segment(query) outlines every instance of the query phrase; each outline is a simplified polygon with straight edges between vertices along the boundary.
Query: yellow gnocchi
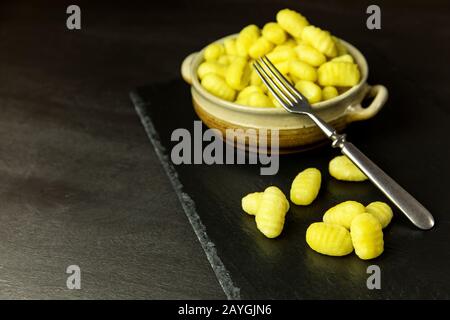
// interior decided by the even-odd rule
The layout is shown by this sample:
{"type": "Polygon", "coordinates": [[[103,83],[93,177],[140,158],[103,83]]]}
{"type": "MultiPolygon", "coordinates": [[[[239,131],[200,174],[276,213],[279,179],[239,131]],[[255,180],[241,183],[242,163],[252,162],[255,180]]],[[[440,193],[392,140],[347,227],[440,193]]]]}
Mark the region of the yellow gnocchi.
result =
{"type": "Polygon", "coordinates": [[[272,103],[271,99],[263,93],[255,92],[254,92],[247,97],[243,104],[248,106],[257,107],[274,107],[273,103],[272,103]]]}
{"type": "Polygon", "coordinates": [[[274,238],[279,236],[283,230],[286,212],[289,210],[289,204],[285,196],[281,190],[275,186],[271,186],[266,188],[261,198],[255,219],[258,230],[262,232],[267,238],[274,238]]]}
{"type": "Polygon", "coordinates": [[[261,87],[256,85],[251,85],[245,88],[241,91],[239,93],[237,96],[236,101],[240,100],[244,100],[248,98],[251,94],[256,93],[254,92],[263,94],[264,93],[261,87]]]}
{"type": "Polygon", "coordinates": [[[375,217],[380,223],[383,229],[384,228],[388,226],[391,221],[393,217],[393,212],[389,205],[383,202],[377,201],[373,202],[366,206],[366,211],[375,217]]]}
{"type": "Polygon", "coordinates": [[[286,33],[285,32],[281,26],[277,23],[273,22],[268,22],[263,28],[262,32],[262,36],[271,42],[276,45],[280,45],[286,41],[287,37],[286,33]]]}
{"type": "Polygon", "coordinates": [[[302,34],[304,28],[310,24],[307,19],[299,13],[295,11],[288,9],[284,9],[277,12],[276,19],[279,25],[291,35],[295,38],[300,38],[302,34]]]}
{"type": "Polygon", "coordinates": [[[338,91],[335,87],[331,86],[327,86],[322,89],[322,98],[324,101],[329,100],[333,98],[338,96],[339,95],[338,91]]]}
{"type": "Polygon", "coordinates": [[[247,214],[252,215],[256,215],[257,212],[260,204],[263,193],[264,192],[255,192],[249,194],[242,198],[241,202],[242,208],[247,214]]]}
{"type": "Polygon", "coordinates": [[[290,61],[289,66],[289,73],[299,79],[303,80],[312,81],[312,82],[316,81],[317,77],[317,73],[315,68],[304,62],[293,60],[295,61],[290,61]]]}
{"type": "Polygon", "coordinates": [[[361,203],[354,201],[345,201],[331,208],[326,211],[323,217],[323,222],[327,223],[340,225],[348,229],[350,229],[353,219],[359,215],[365,213],[365,207],[361,203]]]}
{"type": "Polygon", "coordinates": [[[363,213],[354,218],[351,224],[350,232],[354,249],[357,256],[363,260],[367,260],[375,258],[381,255],[384,250],[384,244],[382,227],[378,219],[369,213],[363,213]]]}
{"type": "Polygon", "coordinates": [[[328,57],[332,58],[337,56],[337,50],[335,42],[329,32],[323,30],[317,27],[311,25],[306,27],[302,30],[301,37],[302,41],[310,45],[328,57]]]}
{"type": "Polygon", "coordinates": [[[267,54],[267,58],[274,64],[284,62],[288,62],[296,58],[296,54],[293,48],[289,46],[285,45],[281,45],[276,47],[271,51],[271,52],[267,54]]]}
{"type": "Polygon", "coordinates": [[[353,163],[347,156],[343,155],[342,156],[338,156],[331,160],[329,164],[329,172],[331,176],[339,180],[346,181],[363,181],[368,179],[366,175],[357,167],[353,163]]]}
{"type": "Polygon", "coordinates": [[[319,170],[315,168],[308,168],[298,174],[293,181],[290,191],[290,198],[293,203],[297,205],[309,205],[314,201],[318,194],[320,189],[321,183],[321,174],[319,170]]]}
{"type": "Polygon", "coordinates": [[[206,61],[208,62],[204,62],[198,67],[197,72],[199,79],[203,79],[206,75],[211,73],[219,76],[224,77],[226,72],[226,68],[221,64],[217,62],[210,62],[206,61]]]}
{"type": "Polygon", "coordinates": [[[223,45],[217,43],[213,43],[206,47],[204,53],[204,57],[206,61],[214,61],[218,59],[225,51],[223,45]]]}
{"type": "Polygon", "coordinates": [[[226,72],[225,79],[228,85],[232,88],[236,90],[241,90],[245,88],[248,84],[250,80],[251,69],[245,58],[241,57],[238,57],[231,63],[226,72]]]}
{"type": "Polygon", "coordinates": [[[305,62],[310,65],[313,66],[317,67],[326,62],[326,58],[324,54],[323,54],[318,50],[308,45],[303,44],[299,44],[296,48],[295,46],[295,51],[299,60],[305,62]]]}
{"type": "Polygon", "coordinates": [[[208,91],[214,95],[222,99],[229,101],[233,101],[237,92],[227,84],[224,79],[216,74],[210,73],[205,75],[201,82],[202,86],[208,91]]]}
{"type": "Polygon", "coordinates": [[[350,87],[358,84],[360,77],[360,73],[357,65],[353,63],[337,61],[330,61],[321,65],[318,70],[318,81],[320,85],[325,86],[335,86],[350,87]]]}
{"type": "Polygon", "coordinates": [[[223,45],[224,45],[225,53],[230,56],[236,56],[237,54],[236,43],[236,39],[232,39],[228,38],[229,39],[224,40],[223,45]]]}
{"type": "Polygon", "coordinates": [[[250,25],[242,29],[237,38],[236,43],[236,47],[237,55],[244,57],[248,57],[250,47],[253,45],[260,36],[260,32],[259,28],[255,25],[250,25]]]}
{"type": "Polygon", "coordinates": [[[270,41],[263,37],[260,37],[255,41],[249,49],[248,53],[251,58],[256,59],[261,57],[268,53],[273,49],[273,45],[270,41]]]}
{"type": "Polygon", "coordinates": [[[320,87],[312,81],[300,80],[295,84],[295,88],[312,104],[321,101],[322,97],[322,91],[320,87]]]}
{"type": "Polygon", "coordinates": [[[344,256],[350,254],[353,250],[352,240],[349,231],[342,226],[320,222],[314,223],[309,226],[306,233],[306,242],[313,250],[322,254],[332,256],[344,256]]]}
{"type": "Polygon", "coordinates": [[[354,63],[354,60],[352,56],[348,54],[344,54],[330,60],[330,61],[339,62],[345,62],[354,63]]]}

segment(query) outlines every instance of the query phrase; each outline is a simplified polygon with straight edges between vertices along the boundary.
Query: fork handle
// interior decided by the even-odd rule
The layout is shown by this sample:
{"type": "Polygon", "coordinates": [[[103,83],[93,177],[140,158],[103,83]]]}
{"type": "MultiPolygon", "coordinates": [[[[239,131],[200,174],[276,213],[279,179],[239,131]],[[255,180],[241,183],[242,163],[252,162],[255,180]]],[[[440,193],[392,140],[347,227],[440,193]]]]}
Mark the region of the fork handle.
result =
{"type": "Polygon", "coordinates": [[[332,138],[334,141],[332,146],[341,148],[342,153],[348,157],[397,207],[401,210],[414,225],[421,229],[426,230],[431,229],[434,225],[434,219],[430,212],[396,182],[383,171],[366,156],[356,147],[352,143],[345,141],[345,135],[339,135],[335,134],[332,138]]]}

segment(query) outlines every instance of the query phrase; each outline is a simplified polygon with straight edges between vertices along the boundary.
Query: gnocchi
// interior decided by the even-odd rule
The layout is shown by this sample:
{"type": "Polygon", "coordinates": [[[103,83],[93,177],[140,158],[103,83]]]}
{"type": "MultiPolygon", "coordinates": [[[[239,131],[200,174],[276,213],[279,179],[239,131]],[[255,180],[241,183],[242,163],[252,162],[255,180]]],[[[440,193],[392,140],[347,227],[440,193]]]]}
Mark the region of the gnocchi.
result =
{"type": "Polygon", "coordinates": [[[260,32],[259,28],[255,25],[249,25],[241,30],[236,40],[236,51],[237,55],[243,57],[247,57],[249,53],[250,48],[260,36],[260,32]]]}
{"type": "Polygon", "coordinates": [[[301,80],[306,80],[314,82],[317,78],[317,73],[315,68],[304,62],[300,61],[291,61],[289,65],[289,73],[301,80]]]}
{"type": "Polygon", "coordinates": [[[322,99],[325,101],[333,98],[338,96],[339,95],[338,91],[335,87],[331,86],[327,86],[322,89],[322,99]]]}
{"type": "Polygon", "coordinates": [[[321,52],[314,48],[308,45],[303,44],[299,44],[295,49],[295,51],[299,60],[309,64],[310,65],[316,67],[326,62],[326,58],[321,52]]]}
{"type": "Polygon", "coordinates": [[[329,32],[323,30],[317,27],[309,25],[304,28],[301,33],[301,40],[310,45],[322,53],[329,58],[333,58],[337,56],[337,50],[335,42],[329,32]]]}
{"type": "Polygon", "coordinates": [[[227,84],[224,79],[216,74],[209,73],[202,79],[201,83],[204,88],[211,93],[216,96],[222,99],[229,101],[233,101],[237,92],[227,84]]]}
{"type": "Polygon", "coordinates": [[[273,49],[273,45],[270,41],[263,37],[259,37],[253,44],[249,49],[249,56],[254,59],[255,59],[259,58],[268,53],[273,49]]]}
{"type": "Polygon", "coordinates": [[[371,213],[363,213],[354,218],[351,224],[350,232],[353,245],[356,255],[363,260],[367,260],[375,258],[382,254],[384,250],[384,244],[382,227],[379,221],[371,213]]]}
{"type": "Polygon", "coordinates": [[[273,107],[273,104],[271,100],[263,93],[257,92],[253,92],[255,93],[250,94],[247,99],[242,103],[245,105],[255,107],[273,107]]]}
{"type": "Polygon", "coordinates": [[[344,256],[350,254],[353,250],[352,238],[349,231],[345,228],[339,225],[317,222],[319,223],[314,223],[309,226],[306,233],[306,242],[313,250],[322,254],[332,256],[344,256]]]}
{"type": "Polygon", "coordinates": [[[274,65],[308,100],[312,104],[334,98],[359,82],[360,76],[358,66],[352,56],[348,53],[344,44],[330,33],[310,24],[306,18],[298,12],[288,9],[282,9],[276,15],[276,22],[268,22],[260,29],[256,24],[251,24],[241,29],[237,36],[224,39],[223,42],[215,42],[205,47],[203,51],[204,62],[200,64],[197,70],[197,75],[202,85],[203,81],[209,86],[206,90],[214,94],[218,92],[218,97],[246,106],[258,107],[281,108],[280,104],[272,97],[254,69],[252,65],[255,60],[265,55],[274,65]],[[248,95],[244,98],[239,93],[250,86],[258,86],[262,89],[262,93],[248,95]],[[217,86],[220,82],[221,90],[211,84],[213,79],[217,86]],[[205,76],[212,74],[216,75],[205,80],[205,76]],[[222,86],[224,80],[227,86],[222,86]]]}
{"type": "Polygon", "coordinates": [[[353,163],[347,156],[343,155],[342,156],[338,156],[331,160],[329,164],[329,172],[331,176],[339,180],[346,181],[363,181],[368,179],[366,175],[357,167],[353,163]]]}
{"type": "Polygon", "coordinates": [[[295,38],[300,38],[302,34],[303,28],[309,25],[309,23],[306,18],[299,13],[289,9],[283,9],[278,12],[276,16],[276,20],[283,29],[295,38]]]}
{"type": "Polygon", "coordinates": [[[331,208],[326,211],[323,217],[323,222],[327,223],[340,225],[348,229],[350,229],[352,221],[359,215],[365,213],[366,209],[361,203],[354,201],[345,201],[331,208]]]}
{"type": "Polygon", "coordinates": [[[216,43],[213,43],[206,47],[204,53],[204,57],[206,61],[214,61],[218,59],[225,51],[224,47],[220,44],[216,43]]]}
{"type": "Polygon", "coordinates": [[[259,207],[259,204],[261,200],[263,193],[264,192],[255,192],[249,194],[242,198],[241,202],[242,208],[247,214],[252,215],[256,215],[257,212],[259,207]]]}
{"type": "Polygon", "coordinates": [[[320,87],[313,82],[312,81],[300,80],[295,84],[295,88],[312,104],[321,101],[322,97],[322,91],[320,87]]]}
{"type": "Polygon", "coordinates": [[[276,45],[280,45],[286,41],[287,37],[286,33],[285,32],[281,26],[277,23],[273,22],[268,22],[263,28],[262,32],[262,36],[271,42],[276,45]]]}
{"type": "Polygon", "coordinates": [[[211,73],[217,75],[221,77],[225,76],[226,70],[226,69],[223,65],[216,62],[203,62],[199,67],[197,70],[197,74],[200,79],[203,79],[206,75],[211,73]]]}
{"type": "Polygon", "coordinates": [[[378,201],[374,202],[373,202],[366,206],[366,212],[367,212],[374,216],[380,223],[383,229],[384,228],[388,226],[391,221],[393,217],[393,213],[391,208],[390,207],[390,206],[383,202],[378,201]]]}
{"type": "Polygon", "coordinates": [[[298,174],[293,181],[290,192],[290,198],[293,203],[299,205],[309,205],[314,201],[318,194],[320,189],[321,183],[321,174],[319,170],[315,168],[308,168],[298,174]]]}
{"type": "Polygon", "coordinates": [[[325,86],[337,86],[348,87],[355,86],[359,81],[360,77],[360,73],[357,65],[353,63],[348,62],[336,61],[330,61],[321,65],[318,70],[318,81],[320,85],[325,86]]]}
{"type": "Polygon", "coordinates": [[[281,190],[275,186],[271,186],[266,188],[261,198],[255,219],[258,230],[262,232],[267,238],[274,238],[279,236],[283,230],[286,212],[289,210],[289,204],[285,196],[281,190]]]}
{"type": "Polygon", "coordinates": [[[232,88],[236,90],[241,90],[245,88],[248,84],[250,80],[250,75],[251,71],[250,67],[245,59],[246,58],[239,57],[234,60],[227,69],[225,79],[228,85],[232,88]]]}

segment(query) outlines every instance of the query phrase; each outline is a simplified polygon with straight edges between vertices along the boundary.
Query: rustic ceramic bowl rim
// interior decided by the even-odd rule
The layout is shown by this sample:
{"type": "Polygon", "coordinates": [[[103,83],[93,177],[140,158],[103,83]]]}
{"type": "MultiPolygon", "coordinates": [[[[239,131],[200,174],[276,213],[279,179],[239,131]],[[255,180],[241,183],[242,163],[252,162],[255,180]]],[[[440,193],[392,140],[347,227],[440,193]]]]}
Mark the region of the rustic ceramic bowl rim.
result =
{"type": "MultiPolygon", "coordinates": [[[[201,62],[203,62],[203,54],[206,47],[199,51],[193,59],[190,66],[190,72],[192,76],[192,85],[195,90],[213,103],[221,105],[234,110],[247,113],[268,114],[284,114],[286,111],[280,108],[258,108],[242,105],[221,99],[208,92],[207,90],[203,88],[198,79],[197,74],[197,69],[201,62]]],[[[359,83],[350,89],[336,97],[329,100],[313,104],[312,107],[317,110],[332,107],[361,89],[365,84],[367,80],[369,71],[366,59],[358,49],[349,43],[341,39],[339,39],[355,58],[355,62],[358,64],[361,74],[361,78],[359,83]]],[[[227,39],[236,38],[238,34],[233,34],[217,40],[213,43],[221,43],[227,39]]]]}

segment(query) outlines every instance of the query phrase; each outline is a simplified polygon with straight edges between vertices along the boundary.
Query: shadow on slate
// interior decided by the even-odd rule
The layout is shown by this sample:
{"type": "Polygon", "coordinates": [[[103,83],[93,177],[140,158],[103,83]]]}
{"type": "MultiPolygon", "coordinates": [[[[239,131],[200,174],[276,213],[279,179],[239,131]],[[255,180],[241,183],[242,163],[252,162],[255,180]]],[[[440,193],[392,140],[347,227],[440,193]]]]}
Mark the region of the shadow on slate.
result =
{"type": "MultiPolygon", "coordinates": [[[[170,161],[170,151],[177,142],[171,142],[171,134],[175,128],[186,128],[193,134],[193,122],[198,119],[193,110],[188,86],[179,79],[169,83],[139,88],[130,95],[153,144],[157,148],[166,170],[174,170],[171,175],[182,184],[174,185],[181,201],[193,201],[201,224],[207,235],[199,237],[225,293],[232,299],[382,299],[450,298],[450,267],[448,197],[443,196],[446,192],[443,187],[450,178],[450,159],[448,149],[443,148],[449,143],[435,140],[445,129],[450,117],[448,112],[437,104],[427,106],[434,114],[427,113],[421,106],[428,100],[393,94],[381,114],[368,122],[352,124],[347,130],[348,138],[431,210],[437,222],[435,229],[425,232],[417,229],[395,209],[393,223],[384,231],[385,253],[373,261],[361,261],[354,253],[342,258],[323,256],[311,250],[305,242],[305,231],[312,222],[320,221],[325,210],[341,201],[356,200],[365,204],[378,200],[386,201],[385,197],[369,182],[354,183],[337,181],[328,175],[328,161],[339,153],[329,146],[301,153],[281,156],[279,173],[274,176],[260,176],[258,165],[173,165],[170,161]],[[256,228],[254,218],[241,211],[241,198],[248,193],[262,190],[269,185],[277,185],[288,195],[291,182],[297,173],[308,167],[317,167],[322,171],[323,181],[319,196],[312,205],[306,207],[292,206],[286,217],[285,228],[278,239],[266,239],[256,228]],[[373,264],[381,266],[381,290],[369,290],[366,285],[367,267],[373,264]],[[415,113],[404,122],[402,114],[413,101],[418,105],[415,113]],[[414,120],[420,121],[427,130],[416,131],[414,120]],[[426,153],[417,151],[415,145],[427,146],[426,153]]],[[[403,91],[410,91],[408,80],[403,82],[403,91]]],[[[194,229],[199,228],[197,222],[190,219],[194,229]]]]}

